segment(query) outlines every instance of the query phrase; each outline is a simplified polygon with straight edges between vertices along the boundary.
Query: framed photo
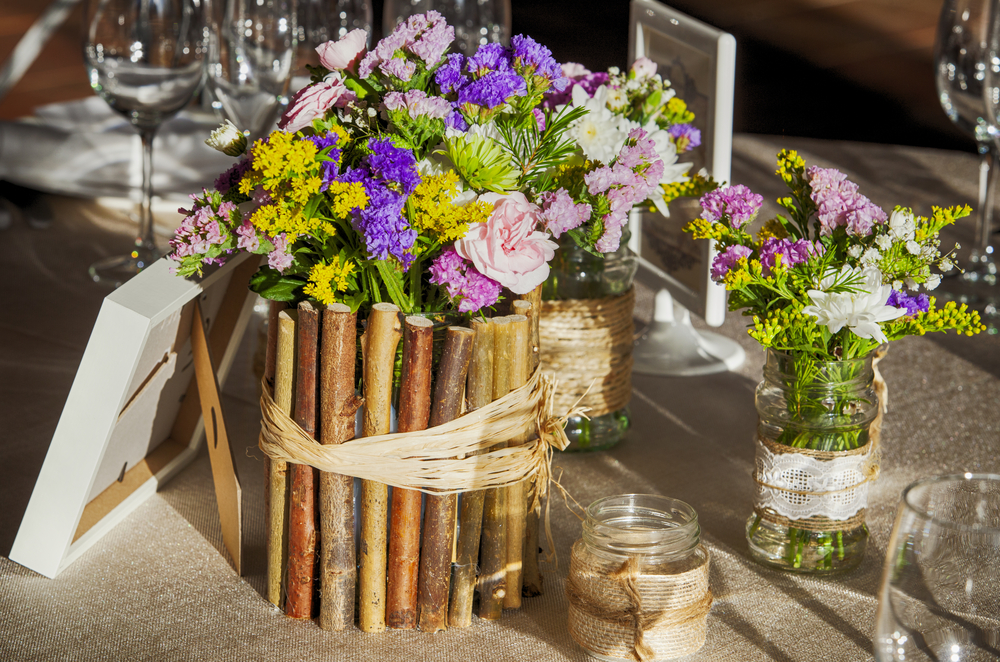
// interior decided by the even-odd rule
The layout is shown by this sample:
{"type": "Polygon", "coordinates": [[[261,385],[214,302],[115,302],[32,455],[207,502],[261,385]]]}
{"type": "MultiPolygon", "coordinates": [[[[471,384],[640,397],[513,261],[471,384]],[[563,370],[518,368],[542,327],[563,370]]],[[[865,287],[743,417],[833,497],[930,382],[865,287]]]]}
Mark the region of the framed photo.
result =
{"type": "Polygon", "coordinates": [[[226,378],[257,298],[246,285],[259,263],[257,256],[241,255],[196,282],[170,274],[170,261],[162,258],[105,298],[10,553],[10,559],[50,578],[56,576],[195,457],[203,431],[202,406],[195,392],[195,358],[192,348],[192,325],[197,305],[200,309],[219,383],[226,378]]]}
{"type": "MultiPolygon", "coordinates": [[[[736,43],[733,36],[653,0],[632,0],[630,7],[629,53],[631,61],[645,56],[658,65],[658,73],[666,79],[695,115],[695,124],[701,131],[702,145],[680,156],[684,161],[693,162],[691,173],[706,169],[719,183],[728,183],[731,175],[732,135],[736,43]]],[[[656,289],[667,288],[678,303],[701,316],[712,326],[721,325],[725,317],[726,297],[724,288],[710,280],[710,268],[715,253],[709,241],[694,241],[681,229],[701,212],[696,199],[680,199],[670,203],[670,217],[646,212],[633,214],[631,247],[640,257],[639,278],[656,289]]]]}

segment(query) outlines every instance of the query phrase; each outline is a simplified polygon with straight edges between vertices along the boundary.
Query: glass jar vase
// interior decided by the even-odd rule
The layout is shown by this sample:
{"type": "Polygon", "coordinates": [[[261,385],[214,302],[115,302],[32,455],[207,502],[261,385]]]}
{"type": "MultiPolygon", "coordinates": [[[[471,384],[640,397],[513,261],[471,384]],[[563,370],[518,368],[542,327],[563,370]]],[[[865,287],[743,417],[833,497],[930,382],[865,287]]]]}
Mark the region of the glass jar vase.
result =
{"type": "Polygon", "coordinates": [[[873,356],[841,361],[818,361],[808,357],[768,350],[763,372],[764,380],[757,386],[755,403],[759,419],[756,438],[755,508],[747,523],[746,533],[752,558],[765,565],[798,573],[827,574],[852,570],[862,560],[869,535],[865,520],[869,482],[877,475],[877,440],[879,424],[874,426],[879,410],[874,383],[873,356]]]}
{"type": "Polygon", "coordinates": [[[712,599],[708,584],[709,554],[700,543],[700,526],[695,512],[687,503],[656,495],[631,494],[602,498],[588,508],[580,539],[573,546],[567,586],[569,605],[569,630],[575,641],[591,655],[601,660],[672,659],[688,655],[700,649],[705,641],[707,616],[712,599]]]}
{"type": "MultiPolygon", "coordinates": [[[[587,389],[595,377],[598,381],[587,395],[592,397],[602,388],[602,381],[615,381],[618,387],[610,387],[618,392],[604,401],[623,403],[609,410],[593,400],[581,403],[591,407],[589,418],[578,416],[569,418],[566,429],[570,444],[567,451],[592,451],[609,449],[623,439],[631,424],[631,417],[627,402],[630,391],[632,334],[631,299],[624,300],[630,294],[637,267],[635,256],[628,248],[629,232],[625,227],[619,250],[602,257],[593,255],[578,247],[568,234],[560,238],[560,247],[550,265],[550,275],[542,289],[543,311],[541,322],[543,340],[541,344],[542,361],[552,357],[552,342],[546,343],[544,336],[568,342],[572,340],[562,326],[554,326],[554,315],[563,315],[567,305],[588,302],[597,307],[606,302],[608,308],[627,308],[627,319],[608,319],[606,324],[623,326],[613,332],[619,337],[615,347],[600,347],[611,355],[599,368],[576,377],[559,375],[560,388],[557,394],[568,409],[587,389]],[[614,371],[613,380],[604,380],[614,371]]],[[[561,347],[557,350],[562,360],[570,364],[583,365],[594,358],[594,345],[576,341],[575,346],[561,347]]],[[[593,321],[581,322],[580,326],[593,326],[593,321]]]]}

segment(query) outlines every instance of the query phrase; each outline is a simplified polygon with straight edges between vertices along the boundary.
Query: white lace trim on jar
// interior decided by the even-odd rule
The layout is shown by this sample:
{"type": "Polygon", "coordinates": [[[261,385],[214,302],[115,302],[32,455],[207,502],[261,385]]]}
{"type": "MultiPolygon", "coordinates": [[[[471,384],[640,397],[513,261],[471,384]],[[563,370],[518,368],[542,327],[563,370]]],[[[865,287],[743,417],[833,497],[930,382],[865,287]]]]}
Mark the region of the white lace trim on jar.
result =
{"type": "Polygon", "coordinates": [[[757,440],[755,481],[757,488],[757,507],[771,510],[790,520],[802,520],[817,516],[839,521],[850,519],[867,506],[869,481],[873,478],[874,450],[865,453],[836,457],[824,460],[795,452],[774,453],[757,440]]]}

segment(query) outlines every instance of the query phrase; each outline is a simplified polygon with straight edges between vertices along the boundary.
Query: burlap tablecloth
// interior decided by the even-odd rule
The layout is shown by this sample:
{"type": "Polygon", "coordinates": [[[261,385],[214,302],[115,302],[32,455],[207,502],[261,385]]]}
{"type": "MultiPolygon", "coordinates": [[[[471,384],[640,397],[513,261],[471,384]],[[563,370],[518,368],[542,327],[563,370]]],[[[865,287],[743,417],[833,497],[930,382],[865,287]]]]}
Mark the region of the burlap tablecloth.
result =
{"type": "MultiPolygon", "coordinates": [[[[743,343],[749,358],[739,372],[709,377],[679,379],[633,376],[634,427],[628,440],[607,453],[557,456],[555,463],[565,470],[563,484],[584,504],[602,496],[628,492],[659,493],[684,500],[697,509],[712,556],[711,588],[715,596],[705,646],[692,660],[852,661],[870,659],[877,585],[898,496],[905,485],[919,477],[946,472],[1000,472],[1000,337],[908,339],[895,343],[881,367],[892,394],[884,429],[882,475],[873,487],[868,512],[871,534],[869,552],[859,570],[833,581],[794,577],[754,565],[747,556],[743,525],[752,508],[754,390],[764,354],[741,330],[743,320],[731,314],[722,331],[743,343]]],[[[312,623],[289,621],[261,597],[264,585],[262,472],[256,442],[259,421],[251,359],[257,337],[251,326],[225,389],[224,404],[244,486],[246,577],[236,577],[224,557],[207,455],[202,455],[55,580],[46,579],[0,556],[0,660],[462,660],[587,660],[567,634],[564,583],[571,543],[580,535],[580,522],[557,503],[552,506],[559,567],[544,566],[546,594],[493,624],[475,620],[471,628],[430,635],[417,632],[327,633],[312,623]]],[[[87,264],[126,246],[127,226],[99,220],[89,205],[53,197],[54,225],[39,231],[19,223],[0,233],[0,279],[5,297],[0,330],[0,553],[8,554],[104,294],[86,280],[87,264]]],[[[975,155],[908,148],[754,136],[736,136],[733,179],[765,195],[771,214],[781,187],[773,175],[775,150],[783,146],[798,149],[811,163],[842,168],[883,208],[904,202],[927,214],[930,204],[974,203],[978,173],[975,155]]],[[[652,292],[639,291],[638,324],[649,319],[652,292]]],[[[973,239],[969,220],[952,233],[966,252],[973,239]]]]}

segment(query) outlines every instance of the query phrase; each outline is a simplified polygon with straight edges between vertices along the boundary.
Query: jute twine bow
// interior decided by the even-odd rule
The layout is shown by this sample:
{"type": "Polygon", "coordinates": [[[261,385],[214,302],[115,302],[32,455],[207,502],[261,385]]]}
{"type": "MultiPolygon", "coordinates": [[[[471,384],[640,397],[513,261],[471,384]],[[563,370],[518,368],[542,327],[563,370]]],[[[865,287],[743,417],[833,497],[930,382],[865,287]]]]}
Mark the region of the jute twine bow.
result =
{"type": "MultiPolygon", "coordinates": [[[[500,399],[440,426],[420,431],[357,438],[337,445],[320,445],[274,403],[271,386],[263,382],[261,400],[262,424],[258,445],[270,459],[308,465],[322,471],[355,477],[431,494],[448,494],[508,486],[535,477],[535,501],[547,497],[552,476],[551,461],[555,449],[563,450],[570,442],[563,430],[569,417],[584,415],[586,409],[576,406],[562,416],[554,416],[553,405],[557,382],[553,376],[537,369],[529,381],[500,399]],[[519,446],[491,449],[524,431],[533,424],[539,436],[519,446]]],[[[546,535],[553,550],[550,530],[546,520],[546,535]]]]}
{"type": "Polygon", "coordinates": [[[604,571],[604,577],[610,580],[618,596],[611,595],[606,589],[602,592],[601,581],[592,581],[602,570],[582,559],[587,556],[574,546],[573,561],[565,590],[571,609],[583,614],[590,623],[590,627],[578,618],[571,619],[571,633],[581,646],[598,654],[614,657],[624,654],[640,662],[650,662],[658,656],[665,659],[679,657],[695,652],[704,642],[704,636],[693,633],[690,626],[702,626],[714,600],[708,588],[708,559],[706,550],[704,563],[691,570],[675,575],[643,574],[638,557],[631,556],[613,572],[604,571]],[[643,582],[668,580],[673,590],[668,587],[666,595],[644,598],[643,582]],[[614,634],[615,630],[632,632],[631,650],[624,652],[614,634]],[[659,651],[647,641],[647,634],[659,640],[659,651]],[[625,598],[624,605],[619,598],[623,594],[625,598]]]}

